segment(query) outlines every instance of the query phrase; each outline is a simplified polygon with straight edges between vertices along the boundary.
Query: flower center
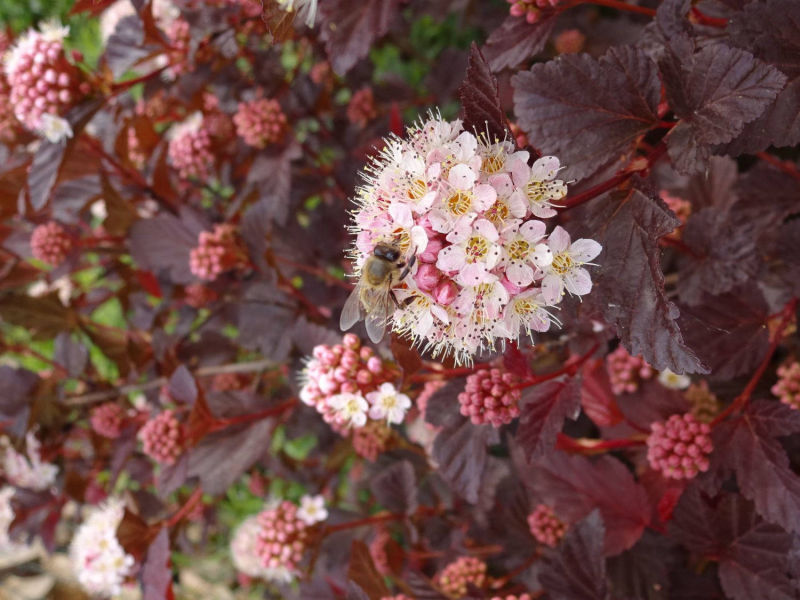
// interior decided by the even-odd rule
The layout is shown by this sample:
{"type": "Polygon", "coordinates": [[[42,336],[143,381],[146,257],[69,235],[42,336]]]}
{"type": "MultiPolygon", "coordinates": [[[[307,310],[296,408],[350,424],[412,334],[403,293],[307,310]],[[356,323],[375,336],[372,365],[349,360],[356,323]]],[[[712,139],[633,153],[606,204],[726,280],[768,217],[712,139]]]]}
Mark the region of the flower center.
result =
{"type": "Polygon", "coordinates": [[[536,304],[527,299],[523,299],[515,302],[513,309],[516,314],[523,317],[527,316],[535,312],[537,308],[536,304]]]}
{"type": "Polygon", "coordinates": [[[561,276],[562,276],[571,270],[575,265],[575,264],[571,256],[565,251],[554,256],[551,268],[554,272],[561,276]]]}
{"type": "Polygon", "coordinates": [[[500,150],[496,150],[491,154],[484,158],[481,168],[484,171],[490,174],[494,174],[502,170],[505,165],[505,153],[500,150]]]}
{"type": "Polygon", "coordinates": [[[383,399],[383,404],[384,408],[389,409],[393,409],[396,405],[396,398],[393,394],[389,396],[385,396],[383,399]]]}
{"type": "Polygon", "coordinates": [[[427,192],[427,185],[425,181],[421,179],[415,179],[410,182],[407,191],[407,195],[410,200],[414,201],[418,201],[424,197],[427,192]]]}
{"type": "Polygon", "coordinates": [[[525,189],[528,200],[532,203],[538,204],[546,201],[546,182],[532,181],[527,184],[525,189]]]}
{"type": "Polygon", "coordinates": [[[498,199],[490,208],[486,210],[484,214],[485,218],[491,222],[496,226],[499,226],[503,224],[510,214],[508,206],[504,201],[498,199]]]}
{"type": "Polygon", "coordinates": [[[359,412],[359,406],[356,398],[351,398],[345,406],[345,412],[349,417],[359,412]]]}
{"type": "Polygon", "coordinates": [[[447,199],[445,203],[446,208],[455,216],[463,216],[468,212],[472,204],[472,197],[470,193],[466,191],[457,191],[447,199]]]}
{"type": "Polygon", "coordinates": [[[487,239],[481,236],[476,235],[469,238],[465,247],[466,261],[472,263],[476,262],[487,254],[489,249],[489,243],[487,239]]]}
{"type": "Polygon", "coordinates": [[[509,246],[509,250],[508,250],[510,258],[516,260],[523,260],[527,257],[530,252],[530,244],[526,241],[522,239],[517,239],[512,242],[509,246]]]}

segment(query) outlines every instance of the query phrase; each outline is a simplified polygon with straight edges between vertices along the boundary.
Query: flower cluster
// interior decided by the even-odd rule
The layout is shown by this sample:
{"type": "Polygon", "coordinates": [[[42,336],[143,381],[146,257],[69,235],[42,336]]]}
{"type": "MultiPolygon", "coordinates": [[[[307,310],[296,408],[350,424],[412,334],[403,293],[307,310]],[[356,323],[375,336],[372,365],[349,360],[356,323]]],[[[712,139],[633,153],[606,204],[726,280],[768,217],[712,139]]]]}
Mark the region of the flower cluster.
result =
{"type": "Polygon", "coordinates": [[[252,515],[244,520],[235,531],[231,539],[229,550],[232,562],[237,571],[254,578],[265,577],[270,574],[262,565],[259,557],[256,553],[256,544],[260,528],[257,515],[252,515]]]}
{"type": "Polygon", "coordinates": [[[349,121],[354,124],[362,128],[366,126],[369,122],[377,116],[377,111],[375,106],[374,95],[371,87],[367,86],[355,92],[352,97],[348,105],[346,113],[349,121]]]}
{"type": "Polygon", "coordinates": [[[123,408],[115,402],[107,402],[92,409],[90,415],[90,423],[92,428],[98,435],[112,439],[119,437],[124,423],[125,415],[123,408]]]}
{"type": "Polygon", "coordinates": [[[614,394],[632,393],[638,390],[640,381],[652,378],[655,370],[642,358],[631,356],[624,347],[620,346],[606,357],[606,367],[614,394]]]}
{"type": "Polygon", "coordinates": [[[110,499],[103,505],[94,509],[75,533],[70,548],[70,558],[79,583],[91,594],[101,596],[112,596],[119,594],[122,584],[127,576],[131,575],[135,561],[121,546],[116,536],[116,532],[124,514],[124,503],[118,499],[110,499]]]}
{"type": "Polygon", "coordinates": [[[537,541],[551,547],[555,547],[564,535],[566,531],[566,525],[558,518],[550,507],[540,503],[527,518],[528,525],[531,533],[537,541]]]}
{"type": "Polygon", "coordinates": [[[143,451],[154,460],[162,464],[173,465],[183,450],[185,442],[183,429],[172,410],[165,410],[150,420],[138,431],[138,437],[143,445],[143,451]]]}
{"type": "Polygon", "coordinates": [[[212,232],[204,231],[198,235],[198,246],[190,251],[190,270],[196,276],[202,279],[212,281],[224,272],[244,268],[248,263],[249,259],[236,230],[235,226],[226,223],[215,225],[212,232]]]}
{"type": "Polygon", "coordinates": [[[83,78],[79,69],[67,59],[64,49],[64,40],[69,32],[69,28],[56,23],[47,23],[42,25],[40,30],[31,29],[21,36],[4,58],[5,73],[10,90],[10,101],[17,119],[29,130],[41,133],[51,141],[55,142],[72,135],[71,127],[62,117],[80,98],[89,92],[89,85],[83,78]]]}
{"type": "Polygon", "coordinates": [[[250,378],[247,374],[227,372],[225,373],[219,373],[214,376],[211,386],[214,391],[235,391],[245,389],[250,382],[250,378]]]}
{"type": "Polygon", "coordinates": [[[515,17],[524,17],[528,23],[533,24],[541,19],[542,9],[546,9],[554,7],[558,5],[561,0],[506,0],[510,5],[510,14],[515,17]]]}
{"type": "Polygon", "coordinates": [[[794,361],[790,363],[781,365],[777,370],[778,380],[771,388],[771,392],[780,399],[781,402],[797,410],[800,410],[800,362],[794,361]]]}
{"type": "Polygon", "coordinates": [[[479,350],[493,347],[498,340],[516,340],[523,332],[548,331],[552,318],[547,308],[559,304],[565,291],[582,296],[592,290],[591,278],[583,266],[600,253],[600,244],[584,238],[571,243],[569,233],[557,226],[547,237],[544,219],[556,215],[553,203],[566,195],[566,183],[555,178],[560,166],[557,157],[542,157],[530,165],[528,151],[515,151],[512,141],[490,139],[464,130],[461,121],[447,122],[434,116],[408,130],[408,140],[390,138],[379,156],[367,167],[366,184],[358,190],[352,229],[357,235],[352,253],[357,274],[379,242],[397,247],[406,261],[417,257],[409,275],[394,290],[400,305],[391,318],[393,330],[432,351],[434,356],[453,354],[457,362],[469,362],[479,350]]]}
{"type": "Polygon", "coordinates": [[[26,454],[24,455],[16,451],[6,436],[0,438],[0,452],[2,452],[2,467],[3,475],[12,485],[33,490],[44,490],[52,486],[55,482],[58,471],[58,466],[42,461],[40,453],[41,444],[32,430],[26,434],[26,454]]]}
{"type": "Polygon", "coordinates": [[[703,380],[698,383],[690,385],[684,394],[684,396],[689,403],[692,416],[697,420],[704,423],[710,423],[720,411],[720,403],[717,397],[710,390],[707,381],[703,380]]]}
{"type": "Polygon", "coordinates": [[[186,179],[194,178],[205,179],[209,177],[214,161],[214,157],[211,150],[211,135],[204,123],[203,114],[198,112],[193,114],[183,122],[173,127],[169,133],[168,156],[171,163],[178,171],[181,178],[186,179]]]}
{"type": "Polygon", "coordinates": [[[351,440],[353,448],[358,455],[372,462],[377,460],[378,455],[387,449],[392,437],[392,430],[384,421],[368,421],[364,426],[353,428],[351,434],[351,440]]]}
{"type": "Polygon", "coordinates": [[[127,128],[126,136],[127,140],[128,157],[132,164],[138,169],[140,169],[144,167],[146,160],[146,154],[142,151],[140,142],[135,128],[131,126],[127,128]]]}
{"type": "Polygon", "coordinates": [[[689,413],[681,415],[673,415],[665,422],[651,424],[651,433],[647,439],[648,452],[647,457],[651,467],[660,472],[666,477],[676,479],[691,479],[701,472],[705,472],[709,466],[708,456],[713,448],[710,436],[710,425],[699,422],[689,413]]]}
{"type": "Polygon", "coordinates": [[[522,390],[513,388],[520,381],[515,375],[501,368],[480,369],[467,378],[465,389],[458,396],[461,414],[470,418],[474,425],[489,423],[496,427],[509,423],[515,418],[519,416],[519,402],[522,390]]]}
{"type": "Polygon", "coordinates": [[[63,227],[55,221],[52,221],[38,226],[33,230],[30,241],[31,250],[34,257],[39,260],[54,267],[60,265],[66,258],[73,246],[73,239],[63,227]]]}
{"type": "Polygon", "coordinates": [[[308,524],[298,515],[298,507],[290,501],[283,501],[275,507],[264,510],[257,517],[259,527],[255,542],[255,551],[263,570],[261,575],[266,579],[279,582],[290,582],[299,570],[299,565],[309,540],[308,524]]]}
{"type": "Polygon", "coordinates": [[[397,377],[398,371],[395,365],[378,357],[371,348],[362,345],[358,337],[352,334],[345,334],[341,343],[333,346],[319,345],[313,349],[312,355],[301,376],[303,383],[299,397],[305,404],[315,407],[325,420],[341,433],[351,426],[362,427],[367,423],[367,416],[377,420],[384,419],[391,423],[401,423],[411,403],[408,397],[397,392],[390,382],[397,377]]]}
{"type": "Polygon", "coordinates": [[[283,138],[287,129],[287,119],[276,99],[259,98],[250,102],[241,102],[233,119],[237,135],[244,139],[246,144],[254,148],[263,149],[268,145],[280,142],[283,138]]]}
{"type": "Polygon", "coordinates": [[[467,594],[469,583],[480,589],[485,583],[487,567],[485,562],[475,557],[461,557],[446,566],[436,577],[435,581],[439,588],[448,596],[455,599],[461,598],[467,594]]]}

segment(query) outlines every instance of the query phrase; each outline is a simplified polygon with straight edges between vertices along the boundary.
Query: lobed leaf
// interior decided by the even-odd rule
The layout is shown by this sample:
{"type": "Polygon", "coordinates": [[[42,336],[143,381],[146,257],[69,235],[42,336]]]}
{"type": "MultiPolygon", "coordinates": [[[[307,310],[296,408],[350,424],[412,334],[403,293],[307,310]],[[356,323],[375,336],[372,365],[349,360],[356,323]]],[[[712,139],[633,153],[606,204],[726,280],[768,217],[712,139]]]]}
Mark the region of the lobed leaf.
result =
{"type": "Polygon", "coordinates": [[[464,498],[468,502],[475,504],[478,499],[488,455],[486,445],[491,432],[489,425],[477,426],[462,418],[460,424],[450,426],[442,430],[435,438],[433,452],[433,458],[439,465],[439,473],[450,484],[454,491],[464,498]]]}
{"type": "Polygon", "coordinates": [[[469,61],[466,72],[466,76],[458,91],[464,115],[463,124],[465,130],[487,134],[490,141],[506,139],[509,135],[505,114],[501,105],[497,82],[491,71],[488,63],[474,42],[470,48],[469,61]]]}
{"type": "Polygon", "coordinates": [[[508,16],[501,26],[492,31],[484,47],[484,53],[492,70],[497,72],[510,67],[514,67],[539,53],[545,46],[555,25],[557,14],[551,13],[532,25],[523,18],[508,16]]]}
{"type": "Polygon", "coordinates": [[[520,422],[516,437],[517,441],[524,450],[530,460],[540,457],[553,449],[557,435],[561,431],[565,418],[577,419],[581,404],[581,377],[576,377],[563,380],[548,381],[525,389],[520,400],[521,411],[520,422]]]}

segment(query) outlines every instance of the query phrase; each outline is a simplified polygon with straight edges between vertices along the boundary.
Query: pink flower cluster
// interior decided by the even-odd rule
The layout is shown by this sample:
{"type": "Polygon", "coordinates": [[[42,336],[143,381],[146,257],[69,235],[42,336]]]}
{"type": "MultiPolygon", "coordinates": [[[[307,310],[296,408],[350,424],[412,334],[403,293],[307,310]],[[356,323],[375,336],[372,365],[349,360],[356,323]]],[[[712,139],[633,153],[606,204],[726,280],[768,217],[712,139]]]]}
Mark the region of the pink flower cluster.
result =
{"type": "Polygon", "coordinates": [[[211,232],[205,231],[201,232],[198,237],[198,246],[190,251],[190,270],[197,277],[207,280],[214,280],[224,272],[244,268],[248,263],[248,257],[242,246],[235,227],[230,224],[217,224],[211,232]]]}
{"type": "Polygon", "coordinates": [[[248,384],[250,379],[246,374],[234,373],[219,373],[213,377],[212,384],[212,389],[216,391],[234,391],[244,389],[248,384]]]}
{"type": "Polygon", "coordinates": [[[119,437],[125,420],[125,413],[122,407],[118,404],[114,402],[107,402],[92,409],[90,413],[90,423],[93,430],[100,436],[112,439],[119,437]]]}
{"type": "Polygon", "coordinates": [[[366,126],[369,122],[377,116],[373,92],[371,87],[364,87],[354,93],[348,105],[346,113],[349,121],[354,124],[362,128],[366,126]]]}
{"type": "Polygon", "coordinates": [[[171,129],[169,135],[168,156],[171,163],[178,171],[181,178],[186,179],[194,178],[205,179],[209,177],[214,161],[214,157],[211,150],[212,142],[210,133],[205,124],[201,113],[196,113],[171,129]]]}
{"type": "Polygon", "coordinates": [[[404,594],[396,594],[398,595],[388,596],[384,596],[379,600],[414,600],[408,596],[404,594]]]}
{"type": "Polygon", "coordinates": [[[598,255],[602,248],[595,240],[583,239],[571,243],[569,233],[557,226],[547,237],[544,219],[556,215],[553,202],[562,199],[568,191],[564,182],[555,178],[560,166],[558,159],[548,155],[529,165],[529,152],[516,150],[509,140],[489,140],[486,135],[465,131],[460,121],[448,122],[434,116],[408,130],[408,139],[390,138],[379,156],[367,167],[366,183],[358,191],[352,229],[357,235],[352,253],[357,274],[378,243],[389,244],[399,249],[405,262],[417,257],[409,275],[393,289],[401,305],[389,319],[393,330],[432,351],[434,356],[453,354],[457,363],[468,363],[479,350],[493,347],[498,340],[517,340],[521,334],[548,330],[553,319],[546,307],[558,305],[566,291],[583,296],[593,287],[589,273],[582,267],[598,255]]]}
{"type": "Polygon", "coordinates": [[[515,595],[497,596],[493,596],[490,600],[532,600],[531,594],[524,593],[521,595],[515,595]]]}
{"type": "Polygon", "coordinates": [[[781,365],[777,370],[778,380],[771,388],[771,392],[780,399],[781,402],[797,410],[800,410],[800,362],[794,361],[790,363],[781,365]]]}
{"type": "Polygon", "coordinates": [[[551,547],[555,547],[564,535],[566,531],[566,525],[558,518],[550,507],[540,503],[527,518],[528,523],[531,533],[537,541],[551,547]]]}
{"type": "Polygon", "coordinates": [[[533,24],[537,22],[541,17],[542,9],[546,9],[554,7],[558,5],[561,0],[506,0],[511,5],[510,10],[510,14],[515,17],[525,17],[528,23],[533,24]]]}
{"type": "Polygon", "coordinates": [[[450,597],[456,599],[461,598],[468,593],[468,583],[480,588],[485,584],[487,567],[485,562],[475,557],[461,557],[446,566],[436,577],[435,581],[441,591],[450,597]]]}
{"type": "Polygon", "coordinates": [[[692,479],[700,472],[705,472],[709,466],[708,456],[713,448],[708,424],[699,422],[689,413],[681,415],[673,415],[665,422],[651,424],[652,431],[647,440],[648,451],[647,457],[651,467],[660,472],[666,477],[676,479],[692,479]]]}
{"type": "Polygon", "coordinates": [[[43,116],[62,117],[79,99],[90,91],[89,84],[82,78],[80,70],[68,60],[64,50],[63,43],[69,31],[69,27],[63,27],[55,23],[42,24],[40,31],[32,29],[23,34],[4,58],[5,73],[10,88],[10,102],[17,118],[25,127],[32,131],[40,131],[43,116]]]}
{"type": "Polygon", "coordinates": [[[277,581],[290,581],[299,570],[299,565],[308,542],[309,536],[308,526],[298,515],[298,507],[290,501],[283,501],[275,507],[262,511],[258,516],[259,529],[255,545],[255,551],[263,568],[267,569],[269,574],[266,578],[277,581]]]}
{"type": "Polygon", "coordinates": [[[276,99],[259,98],[250,102],[243,102],[238,105],[237,111],[233,118],[237,135],[244,139],[246,144],[255,148],[262,149],[271,144],[281,142],[287,130],[287,119],[276,99]]]}
{"type": "Polygon", "coordinates": [[[366,395],[375,391],[384,383],[392,381],[398,376],[398,370],[392,363],[386,362],[376,355],[370,347],[362,346],[360,340],[355,334],[345,334],[341,343],[333,346],[319,345],[313,349],[311,359],[307,364],[302,374],[303,385],[300,392],[300,398],[305,404],[315,407],[325,421],[342,433],[349,425],[332,401],[346,394],[358,396],[364,402],[363,413],[367,410],[366,395]]]}
{"type": "Polygon", "coordinates": [[[470,418],[474,425],[489,423],[496,427],[509,423],[520,414],[518,405],[522,391],[513,387],[520,381],[515,375],[501,368],[481,369],[467,377],[465,389],[458,396],[461,414],[470,418]]]}
{"type": "Polygon", "coordinates": [[[61,264],[69,253],[73,246],[73,239],[61,225],[54,221],[52,221],[38,226],[33,230],[30,241],[31,249],[34,258],[55,267],[61,264]]]}
{"type": "Polygon", "coordinates": [[[372,420],[367,422],[363,427],[356,427],[352,429],[351,436],[351,442],[356,453],[360,456],[372,462],[377,460],[378,455],[387,449],[392,436],[392,430],[385,422],[372,420]]]}
{"type": "Polygon", "coordinates": [[[632,357],[624,347],[620,346],[606,357],[606,366],[612,389],[615,394],[632,393],[638,389],[640,381],[652,378],[655,373],[651,366],[642,357],[632,357]]]}
{"type": "Polygon", "coordinates": [[[184,449],[185,442],[183,429],[172,410],[165,410],[150,420],[138,431],[138,438],[142,442],[144,453],[160,464],[173,465],[184,449]]]}

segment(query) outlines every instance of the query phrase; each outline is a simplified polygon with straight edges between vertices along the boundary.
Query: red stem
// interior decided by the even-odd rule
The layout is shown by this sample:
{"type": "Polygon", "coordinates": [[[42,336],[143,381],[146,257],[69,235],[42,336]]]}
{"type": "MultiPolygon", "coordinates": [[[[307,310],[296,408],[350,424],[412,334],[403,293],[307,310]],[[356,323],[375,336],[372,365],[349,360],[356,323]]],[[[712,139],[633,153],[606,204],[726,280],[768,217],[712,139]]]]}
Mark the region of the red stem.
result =
{"type": "Polygon", "coordinates": [[[563,209],[570,209],[580,205],[616,187],[637,173],[648,170],[666,151],[666,144],[662,141],[646,158],[646,162],[640,166],[635,166],[617,174],[608,180],[597,185],[573,197],[567,199],[561,207],[563,209]]]}
{"type": "Polygon", "coordinates": [[[273,253],[272,255],[277,262],[281,262],[301,271],[314,275],[329,284],[338,286],[351,292],[354,286],[346,281],[341,280],[328,273],[322,269],[294,261],[290,259],[273,253]]]}
{"type": "Polygon", "coordinates": [[[217,431],[235,425],[246,423],[250,423],[274,416],[278,415],[294,407],[297,403],[297,399],[293,398],[283,403],[256,413],[227,418],[217,419],[211,427],[211,432],[217,431]]]}
{"type": "Polygon", "coordinates": [[[655,17],[656,14],[656,10],[632,4],[629,4],[620,0],[586,0],[581,3],[607,7],[616,9],[622,11],[645,15],[651,17],[655,17]]]}
{"type": "Polygon", "coordinates": [[[168,64],[154,71],[142,76],[132,79],[120,82],[113,83],[111,87],[111,93],[114,95],[126,91],[137,84],[146,82],[159,76],[173,65],[168,64]]]}
{"type": "Polygon", "coordinates": [[[711,425],[714,426],[732,414],[741,410],[750,398],[752,394],[769,365],[770,361],[782,338],[786,328],[793,318],[793,314],[797,305],[798,299],[796,298],[788,302],[781,314],[781,320],[774,332],[772,340],[765,356],[758,368],[749,381],[744,389],[725,410],[721,413],[712,421],[711,425]]]}
{"type": "Polygon", "coordinates": [[[581,438],[573,438],[559,432],[556,444],[556,448],[570,452],[585,454],[594,454],[616,449],[643,446],[646,442],[645,438],[635,436],[631,438],[608,440],[581,438]]]}
{"type": "Polygon", "coordinates": [[[174,526],[189,514],[194,508],[198,501],[202,500],[202,488],[196,488],[181,508],[168,519],[166,526],[169,528],[174,526]]]}
{"type": "Polygon", "coordinates": [[[729,22],[727,19],[721,18],[710,17],[701,12],[700,10],[695,7],[691,7],[690,14],[691,20],[701,25],[702,25],[720,28],[726,28],[729,22]]]}
{"type": "Polygon", "coordinates": [[[756,155],[761,159],[777,168],[786,174],[787,174],[796,179],[800,180],[800,172],[795,166],[788,162],[779,159],[765,152],[761,152],[756,155]]]}
{"type": "Polygon", "coordinates": [[[565,366],[560,369],[550,373],[542,375],[534,375],[510,388],[511,390],[518,389],[522,389],[558,378],[562,375],[574,375],[583,363],[591,357],[600,346],[597,342],[589,351],[572,362],[568,362],[565,366]]]}
{"type": "Polygon", "coordinates": [[[381,514],[325,527],[323,532],[323,536],[336,532],[359,527],[369,525],[393,521],[399,521],[405,519],[407,515],[394,513],[390,513],[388,514],[381,514]]]}

